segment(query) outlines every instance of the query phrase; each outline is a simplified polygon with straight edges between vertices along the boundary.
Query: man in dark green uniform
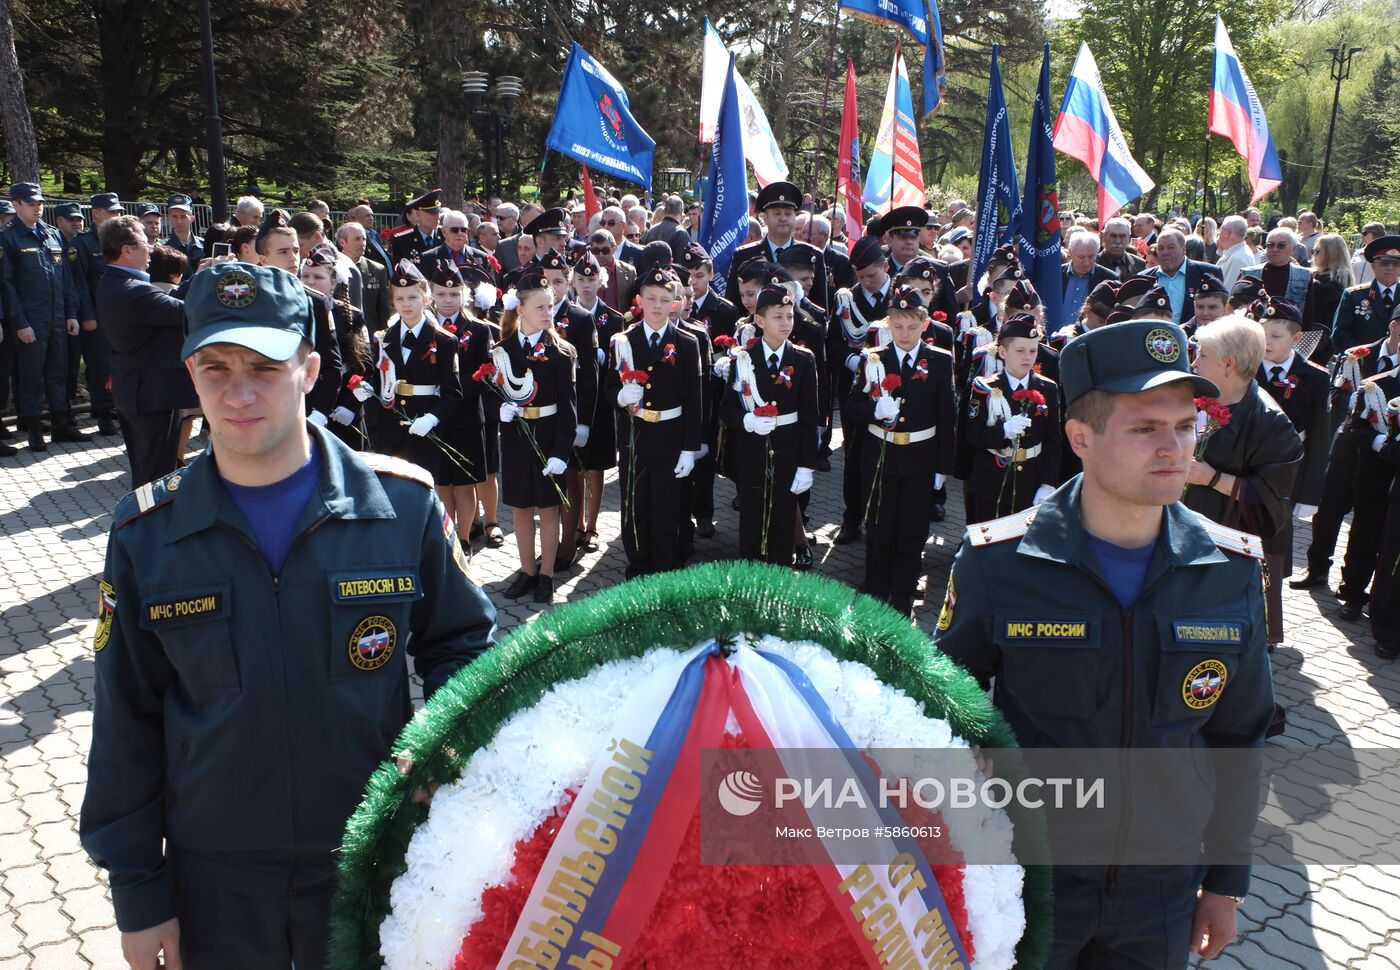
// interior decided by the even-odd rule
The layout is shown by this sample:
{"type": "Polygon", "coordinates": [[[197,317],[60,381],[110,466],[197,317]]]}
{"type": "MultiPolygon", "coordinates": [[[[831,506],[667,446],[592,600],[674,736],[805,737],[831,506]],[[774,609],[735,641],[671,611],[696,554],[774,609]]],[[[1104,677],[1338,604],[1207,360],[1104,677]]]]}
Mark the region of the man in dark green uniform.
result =
{"type": "Polygon", "coordinates": [[[0,258],[4,264],[0,277],[3,299],[5,339],[17,341],[18,413],[28,436],[29,451],[47,451],[42,429],[42,411],[48,402],[54,441],[80,443],[88,438],[75,427],[66,395],[67,337],[79,334],[79,306],[73,276],[66,259],[62,234],[42,221],[43,194],[36,183],[14,183],[9,193],[17,217],[0,232],[0,258]]]}
{"type": "Polygon", "coordinates": [[[412,713],[407,653],[430,694],[492,642],[495,609],[466,575],[464,554],[426,471],[396,460],[354,452],[305,418],[304,397],[315,382],[320,361],[309,340],[313,311],[299,279],[278,269],[228,261],[196,274],[187,299],[184,355],[211,433],[211,449],[180,470],[141,487],[116,508],[99,595],[94,732],[80,834],[90,856],[108,871],[124,956],[132,967],[173,966],[200,968],[319,968],[324,965],[335,872],[333,854],[367,781],[412,713]]]}
{"type": "Polygon", "coordinates": [[[1331,344],[1339,352],[1358,345],[1373,342],[1385,336],[1392,311],[1400,302],[1400,236],[1384,236],[1374,240],[1365,247],[1363,255],[1373,270],[1374,278],[1370,283],[1350,287],[1343,293],[1332,322],[1331,344]]]}
{"type": "MultiPolygon", "coordinates": [[[[1185,333],[1171,322],[1134,320],[1089,331],[1068,343],[1061,357],[1062,390],[1069,409],[1065,438],[1085,469],[1034,508],[970,527],[955,560],[936,636],[936,645],[986,685],[996,677],[994,700],[1023,746],[1050,748],[1256,748],[1262,746],[1273,710],[1259,539],[1206,521],[1180,504],[1197,434],[1193,395],[1217,395],[1216,387],[1188,370],[1185,333]]],[[[1055,932],[1047,968],[1105,967],[1165,970],[1186,967],[1190,952],[1214,958],[1235,936],[1235,908],[1250,884],[1248,865],[1207,865],[1203,854],[1173,866],[1059,866],[1054,870],[1055,932]]],[[[1251,798],[1210,820],[1226,845],[1246,847],[1258,812],[1251,798]]]]}

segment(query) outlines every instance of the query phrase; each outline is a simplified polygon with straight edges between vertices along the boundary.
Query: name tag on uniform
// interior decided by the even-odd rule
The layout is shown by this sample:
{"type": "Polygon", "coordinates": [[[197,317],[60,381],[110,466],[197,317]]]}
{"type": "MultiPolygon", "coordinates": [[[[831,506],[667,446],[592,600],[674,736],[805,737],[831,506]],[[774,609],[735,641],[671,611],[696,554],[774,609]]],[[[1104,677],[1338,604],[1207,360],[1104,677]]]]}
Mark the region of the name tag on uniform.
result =
{"type": "Polygon", "coordinates": [[[1088,621],[1042,620],[1008,620],[1005,624],[1004,637],[1011,640],[1025,639],[1084,640],[1088,638],[1088,621]]]}
{"type": "Polygon", "coordinates": [[[1243,625],[1239,623],[1192,620],[1190,621],[1172,621],[1173,632],[1177,642],[1208,644],[1240,644],[1243,638],[1243,625]]]}
{"type": "Polygon", "coordinates": [[[331,591],[334,601],[344,603],[370,600],[415,599],[421,595],[420,585],[416,572],[409,570],[382,570],[339,573],[331,575],[331,591]]]}
{"type": "Polygon", "coordinates": [[[21,254],[28,254],[37,253],[39,250],[37,246],[33,247],[23,247],[19,250],[21,254]]]}
{"type": "Polygon", "coordinates": [[[149,628],[172,623],[198,621],[216,618],[225,614],[226,598],[224,593],[218,590],[149,600],[142,603],[141,626],[149,628]]]}

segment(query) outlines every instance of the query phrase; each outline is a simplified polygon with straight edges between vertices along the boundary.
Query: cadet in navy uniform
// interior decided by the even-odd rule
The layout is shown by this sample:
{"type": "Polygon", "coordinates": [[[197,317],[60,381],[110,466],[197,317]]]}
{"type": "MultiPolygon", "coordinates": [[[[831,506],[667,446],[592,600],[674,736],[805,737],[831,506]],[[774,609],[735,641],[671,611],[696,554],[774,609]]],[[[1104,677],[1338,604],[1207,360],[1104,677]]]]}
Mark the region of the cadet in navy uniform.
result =
{"type": "Polygon", "coordinates": [[[28,433],[28,450],[47,451],[41,426],[44,403],[48,403],[54,442],[82,443],[89,438],[75,427],[66,396],[67,337],[79,334],[79,303],[73,277],[64,255],[64,240],[58,231],[42,222],[43,196],[37,183],[13,183],[9,194],[16,211],[15,218],[0,231],[0,280],[6,341],[17,341],[18,411],[22,425],[28,433]]]}
{"type": "Polygon", "coordinates": [[[912,616],[912,603],[928,531],[932,498],[930,487],[941,488],[953,465],[954,429],[953,362],[951,354],[922,340],[928,312],[917,290],[902,286],[890,296],[888,324],[892,342],[881,349],[867,351],[844,413],[852,418],[848,433],[869,438],[861,452],[862,514],[869,508],[863,592],[886,601],[906,616],[912,616]],[[873,358],[886,375],[899,375],[900,385],[894,392],[885,392],[868,379],[867,360],[873,358]]]}
{"type": "MultiPolygon", "coordinates": [[[[1350,417],[1363,408],[1367,413],[1367,425],[1374,414],[1374,408],[1366,406],[1361,397],[1367,381],[1400,365],[1400,304],[1396,305],[1388,326],[1388,335],[1368,344],[1349,348],[1340,355],[1330,403],[1331,421],[1340,424],[1331,439],[1318,508],[1312,519],[1312,539],[1307,549],[1307,573],[1288,582],[1291,589],[1318,588],[1327,584],[1342,523],[1355,504],[1362,443],[1371,441],[1363,427],[1355,427],[1347,434],[1350,417]]],[[[1345,610],[1359,616],[1359,606],[1345,610]]]]}
{"type": "MultiPolygon", "coordinates": [[[[1281,299],[1269,297],[1253,305],[1248,315],[1260,322],[1264,329],[1266,340],[1265,353],[1255,380],[1270,395],[1289,418],[1304,443],[1304,456],[1292,496],[1298,516],[1307,517],[1315,513],[1320,502],[1330,443],[1328,412],[1330,385],[1326,370],[1295,351],[1303,334],[1301,315],[1297,307],[1281,299]]],[[[1291,572],[1292,544],[1286,550],[1291,572]]]]}
{"type": "Polygon", "coordinates": [[[516,305],[506,304],[499,347],[492,357],[507,398],[497,395],[492,402],[501,423],[501,477],[503,502],[512,509],[520,569],[504,594],[515,600],[533,590],[533,602],[547,605],[553,601],[553,583],[560,532],[561,492],[577,429],[576,352],[559,334],[554,325],[554,294],[544,274],[535,267],[520,276],[513,291],[516,305]],[[535,517],[539,513],[539,558],[536,566],[535,517]]]}
{"type": "Polygon", "coordinates": [[[802,202],[802,192],[791,182],[779,181],[770,183],[758,192],[757,207],[766,222],[766,237],[755,242],[739,247],[733,254],[725,293],[732,295],[738,292],[739,272],[751,261],[760,259],[777,264],[782,251],[790,247],[804,248],[815,254],[816,279],[808,295],[813,302],[824,308],[830,307],[827,284],[827,269],[825,259],[820,250],[808,243],[798,241],[793,236],[797,210],[802,202]]]}
{"type": "Polygon", "coordinates": [[[1365,247],[1362,254],[1373,270],[1374,280],[1370,283],[1349,287],[1342,295],[1332,324],[1331,341],[1335,348],[1347,348],[1372,342],[1383,337],[1393,311],[1400,303],[1400,236],[1390,235],[1375,239],[1365,247]]]}
{"type": "Polygon", "coordinates": [[[975,377],[967,404],[966,441],[971,452],[970,473],[965,485],[968,501],[967,521],[968,525],[1011,514],[1036,504],[1053,491],[1060,468],[1061,431],[1059,391],[1057,384],[1032,369],[1042,336],[1040,324],[1027,314],[1017,314],[1006,320],[997,336],[997,350],[1004,367],[997,375],[975,377]]]}
{"type": "MultiPolygon", "coordinates": [[[[711,285],[714,277],[713,263],[705,249],[693,243],[682,255],[681,263],[688,272],[691,297],[690,317],[705,327],[713,358],[724,357],[724,349],[715,342],[722,337],[732,339],[742,314],[733,302],[717,293],[711,285]]],[[[715,536],[713,491],[719,447],[720,414],[717,406],[711,409],[703,435],[704,454],[698,459],[692,477],[694,481],[694,505],[692,511],[696,521],[696,533],[701,539],[715,536]]],[[[704,379],[712,401],[721,400],[725,380],[712,373],[707,373],[704,379]]]]}
{"type": "Polygon", "coordinates": [[[306,292],[294,276],[269,268],[229,262],[196,274],[187,302],[188,332],[183,349],[211,433],[210,449],[182,469],[141,487],[116,506],[99,595],[95,648],[95,714],[80,835],[91,858],[108,871],[123,953],[131,967],[177,966],[315,970],[326,965],[330,909],[337,879],[335,852],[373,771],[394,754],[391,744],[412,714],[408,657],[429,695],[492,642],[495,612],[466,575],[464,555],[424,472],[399,461],[352,451],[302,416],[318,360],[307,337],[311,314],[306,292]]]}
{"type": "Polygon", "coordinates": [[[818,446],[818,371],[812,352],[790,343],[796,305],[790,284],[770,283],[763,286],[756,299],[755,319],[759,338],[734,354],[721,405],[722,419],[731,432],[735,452],[736,483],[739,499],[739,556],[782,565],[792,565],[797,523],[797,496],[811,489],[818,446]]]}
{"type": "MultiPolygon", "coordinates": [[[[709,427],[714,413],[719,409],[720,395],[714,392],[706,376],[712,374],[715,356],[708,332],[703,324],[690,318],[689,272],[684,267],[671,265],[680,280],[679,299],[673,302],[668,318],[670,324],[693,337],[696,341],[701,372],[702,430],[709,427]]],[[[702,440],[695,459],[695,468],[690,474],[678,480],[681,488],[679,545],[682,563],[687,562],[694,553],[694,539],[697,532],[696,512],[696,476],[702,463],[709,462],[711,456],[708,444],[702,440]]]]}
{"type": "MultiPolygon", "coordinates": [[[[617,466],[616,428],[611,405],[598,393],[591,413],[579,413],[579,423],[588,426],[589,432],[583,445],[576,449],[581,461],[586,494],[582,504],[581,531],[577,538],[579,547],[588,552],[596,551],[597,527],[601,507],[606,471],[617,466]]],[[[573,267],[574,303],[587,315],[594,332],[593,340],[601,387],[612,337],[627,326],[623,315],[602,301],[600,294],[607,274],[591,252],[585,251],[573,267]]]]}
{"type": "Polygon", "coordinates": [[[549,249],[542,251],[537,265],[550,285],[553,297],[552,324],[555,334],[568,342],[575,352],[576,415],[578,419],[573,446],[566,457],[569,467],[563,477],[568,504],[563,510],[557,560],[558,569],[567,569],[581,557],[584,500],[582,448],[586,445],[592,433],[591,416],[596,413],[599,396],[600,367],[597,358],[597,333],[592,317],[570,299],[570,290],[573,280],[573,269],[561,251],[549,249]]]}
{"type": "MultiPolygon", "coordinates": [[[[1157,321],[1129,321],[1099,328],[1068,342],[1061,360],[1064,396],[1070,405],[1066,439],[1082,459],[1084,471],[1029,511],[970,526],[954,563],[935,638],[937,648],[967,669],[985,688],[995,678],[994,701],[1022,746],[1078,748],[1261,747],[1273,712],[1273,694],[1265,634],[1259,539],[1209,521],[1179,503],[1196,442],[1194,395],[1217,396],[1216,387],[1188,370],[1185,335],[1176,325],[1157,321]]],[[[1192,953],[1213,958],[1235,937],[1236,908],[1249,888],[1249,867],[1184,854],[1180,866],[1066,866],[1053,869],[1053,934],[1046,970],[1086,967],[1135,967],[1184,970],[1192,953]]],[[[1257,817],[1256,778],[1231,778],[1247,796],[1223,801],[1213,818],[1182,816],[1176,833],[1186,853],[1198,852],[1208,828],[1226,847],[1246,850],[1257,817]]]]}
{"type": "Polygon", "coordinates": [[[843,506],[842,523],[833,543],[840,546],[856,541],[861,534],[864,500],[861,484],[861,454],[865,444],[864,424],[847,414],[851,388],[864,383],[860,370],[864,351],[887,341],[888,332],[883,325],[892,285],[887,258],[877,236],[867,235],[858,241],[852,251],[851,260],[858,286],[837,292],[828,332],[828,359],[831,363],[833,392],[841,405],[843,466],[843,506]]]}
{"type": "Polygon", "coordinates": [[[621,379],[619,368],[628,363],[612,352],[603,390],[604,401],[615,402],[619,453],[619,482],[622,489],[622,532],[628,560],[626,578],[673,569],[680,563],[680,529],[682,490],[676,480],[692,473],[702,440],[703,410],[699,349],[695,338],[668,323],[668,314],[679,293],[680,281],[669,265],[656,266],[638,280],[642,318],[623,334],[631,368],[648,374],[645,384],[621,379]]]}
{"type": "MultiPolygon", "coordinates": [[[[378,339],[374,357],[372,389],[381,402],[388,401],[390,406],[378,416],[379,431],[374,440],[375,449],[418,465],[430,473],[441,489],[449,489],[446,465],[449,459],[440,446],[426,437],[450,417],[463,400],[456,336],[439,328],[427,312],[428,283],[407,259],[398,265],[391,279],[391,300],[396,313],[378,339]],[[381,354],[392,364],[393,387],[383,386],[386,376],[379,364],[381,354]]],[[[370,392],[361,389],[360,398],[367,401],[370,392]]]]}

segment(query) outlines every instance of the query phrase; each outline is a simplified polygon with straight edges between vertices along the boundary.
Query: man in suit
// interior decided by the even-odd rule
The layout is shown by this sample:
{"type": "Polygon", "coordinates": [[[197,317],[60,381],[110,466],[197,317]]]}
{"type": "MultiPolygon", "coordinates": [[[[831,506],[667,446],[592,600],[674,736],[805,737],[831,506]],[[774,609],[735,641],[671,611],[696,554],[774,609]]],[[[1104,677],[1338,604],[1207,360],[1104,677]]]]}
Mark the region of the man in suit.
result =
{"type": "Polygon", "coordinates": [[[1105,223],[1101,233],[1104,248],[1098,257],[1098,263],[1114,272],[1121,282],[1144,271],[1146,267],[1146,261],[1130,249],[1131,227],[1126,219],[1116,216],[1105,223]]]}
{"type": "Polygon", "coordinates": [[[351,208],[346,214],[347,220],[357,223],[363,228],[366,239],[364,257],[379,264],[387,270],[390,264],[390,256],[380,240],[374,224],[374,213],[370,205],[362,203],[351,208]]]}
{"type": "Polygon", "coordinates": [[[600,291],[600,298],[611,308],[625,313],[630,308],[623,305],[624,298],[634,289],[636,281],[636,270],[632,263],[619,260],[616,256],[617,248],[613,234],[609,230],[600,228],[590,234],[588,242],[589,250],[607,275],[606,281],[600,291]]]}
{"type": "Polygon", "coordinates": [[[1158,263],[1156,267],[1144,271],[1141,275],[1152,280],[1166,291],[1169,298],[1173,323],[1179,323],[1192,314],[1191,303],[1203,277],[1208,274],[1214,275],[1217,267],[1208,263],[1187,259],[1185,235],[1177,228],[1167,228],[1157,234],[1156,242],[1158,263]]]}
{"type": "MultiPolygon", "coordinates": [[[[600,212],[599,226],[608,231],[614,240],[613,256],[615,260],[635,265],[637,258],[641,256],[643,247],[626,239],[626,233],[629,224],[625,213],[621,207],[611,205],[600,212]]],[[[625,311],[626,307],[616,307],[625,311]]]]}
{"type": "Polygon", "coordinates": [[[1088,295],[1101,283],[1115,280],[1115,275],[1111,270],[1098,264],[1099,240],[1093,233],[1083,230],[1071,232],[1068,243],[1069,260],[1062,265],[1062,311],[1060,321],[1047,321],[1052,331],[1057,331],[1075,322],[1088,295]]]}
{"type": "Polygon", "coordinates": [[[182,391],[192,390],[180,354],[183,338],[184,302],[152,285],[145,271],[151,250],[139,220],[124,214],[105,221],[98,232],[107,268],[97,286],[97,309],[112,350],[112,388],[135,489],[179,468],[179,404],[182,391]]]}
{"type": "Polygon", "coordinates": [[[837,245],[832,243],[833,225],[832,217],[841,219],[841,225],[844,226],[844,218],[839,211],[832,209],[826,213],[812,216],[802,237],[803,241],[807,242],[821,250],[827,266],[829,281],[829,292],[834,293],[836,289],[847,288],[855,285],[855,276],[849,260],[848,251],[844,243],[837,245]]]}
{"type": "Polygon", "coordinates": [[[691,242],[690,233],[680,225],[684,214],[684,199],[675,195],[669,195],[663,203],[663,215],[661,221],[646,232],[643,238],[643,243],[659,240],[666,242],[671,247],[674,261],[679,262],[691,242]]]}
{"type": "Polygon", "coordinates": [[[369,236],[362,225],[357,222],[345,222],[337,232],[337,243],[342,254],[352,261],[361,273],[363,284],[363,304],[362,309],[368,329],[372,333],[382,330],[393,313],[386,267],[380,263],[368,258],[368,248],[369,236]]]}
{"type": "Polygon", "coordinates": [[[1290,303],[1301,312],[1303,321],[1315,320],[1314,297],[1315,289],[1311,272],[1294,260],[1299,243],[1295,231],[1281,226],[1271,231],[1266,238],[1264,263],[1250,266],[1243,275],[1258,277],[1269,295],[1290,303]]]}
{"type": "MultiPolygon", "coordinates": [[[[302,260],[307,259],[313,250],[320,246],[325,245],[332,250],[325,237],[324,224],[318,215],[310,211],[304,211],[292,217],[288,225],[297,233],[299,255],[302,260]]],[[[355,307],[363,312],[363,277],[354,261],[337,251],[337,264],[344,268],[348,277],[348,301],[355,307]]]]}
{"type": "MultiPolygon", "coordinates": [[[[802,200],[802,192],[791,182],[778,181],[769,183],[758,194],[758,208],[763,213],[767,228],[767,236],[759,241],[739,247],[733,254],[725,293],[737,293],[739,272],[745,264],[756,259],[777,263],[782,250],[790,246],[810,246],[796,240],[793,236],[797,210],[802,200]]],[[[817,256],[817,270],[812,292],[806,294],[812,302],[824,309],[829,307],[826,262],[820,250],[816,250],[817,256]]]]}
{"type": "Polygon", "coordinates": [[[445,240],[443,244],[425,251],[419,255],[418,264],[423,276],[430,278],[437,268],[438,261],[450,262],[460,271],[465,265],[473,265],[485,272],[494,280],[500,280],[496,270],[499,264],[491,255],[468,244],[468,220],[464,213],[448,209],[442,216],[439,232],[445,240]]]}
{"type": "Polygon", "coordinates": [[[1376,341],[1386,334],[1392,310],[1397,306],[1397,299],[1400,295],[1400,236],[1382,236],[1367,244],[1362,254],[1374,273],[1371,283],[1352,286],[1344,292],[1338,306],[1332,327],[1332,343],[1335,348],[1345,348],[1376,341]]]}
{"type": "Polygon", "coordinates": [[[409,201],[405,207],[414,228],[399,234],[390,239],[389,252],[393,267],[397,267],[401,259],[408,259],[416,263],[421,253],[443,243],[442,234],[436,230],[442,209],[441,203],[442,189],[433,189],[409,201]]]}
{"type": "Polygon", "coordinates": [[[1223,219],[1217,233],[1216,243],[1218,256],[1216,262],[1220,277],[1226,287],[1232,287],[1245,272],[1256,261],[1245,240],[1248,226],[1243,216],[1232,215],[1223,219]]]}

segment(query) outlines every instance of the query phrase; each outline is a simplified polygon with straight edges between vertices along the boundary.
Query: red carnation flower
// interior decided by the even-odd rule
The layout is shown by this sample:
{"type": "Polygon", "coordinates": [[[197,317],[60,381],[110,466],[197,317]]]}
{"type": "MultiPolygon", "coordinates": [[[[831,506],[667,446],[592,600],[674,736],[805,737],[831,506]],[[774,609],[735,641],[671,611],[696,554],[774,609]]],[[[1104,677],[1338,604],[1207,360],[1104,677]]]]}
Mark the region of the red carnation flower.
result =
{"type": "Polygon", "coordinates": [[[1353,357],[1358,359],[1366,357],[1371,354],[1371,348],[1368,346],[1360,346],[1350,351],[1350,353],[1353,357]]]}
{"type": "Polygon", "coordinates": [[[768,403],[755,408],[753,413],[759,417],[773,417],[775,418],[779,416],[779,409],[774,403],[768,403]]]}
{"type": "Polygon", "coordinates": [[[359,374],[353,374],[347,382],[347,388],[353,391],[364,382],[364,377],[359,374]]]}
{"type": "Polygon", "coordinates": [[[1196,397],[1194,400],[1194,406],[1199,411],[1207,411],[1211,404],[1218,403],[1217,399],[1208,397],[1196,397]]]}
{"type": "Polygon", "coordinates": [[[902,380],[900,376],[896,374],[890,374],[885,377],[881,383],[881,389],[886,392],[892,392],[898,390],[902,384],[902,380]]]}
{"type": "Polygon", "coordinates": [[[721,334],[714,339],[715,346],[721,349],[727,350],[737,345],[736,339],[732,336],[721,334]]]}
{"type": "Polygon", "coordinates": [[[642,370],[633,369],[620,371],[620,378],[625,382],[631,382],[641,384],[645,384],[649,377],[648,373],[642,370]]]}
{"type": "Polygon", "coordinates": [[[1045,404],[1045,400],[1044,396],[1041,392],[1027,388],[1022,388],[1014,392],[1012,397],[1014,401],[1028,401],[1035,405],[1040,406],[1045,404]]]}
{"type": "Polygon", "coordinates": [[[472,379],[478,381],[485,381],[490,379],[496,372],[496,368],[494,364],[490,363],[483,363],[474,373],[472,379]]]}
{"type": "Polygon", "coordinates": [[[937,310],[932,313],[932,319],[939,322],[946,322],[947,318],[946,312],[941,310],[937,310]]]}
{"type": "Polygon", "coordinates": [[[442,329],[449,333],[454,335],[457,334],[457,328],[455,324],[449,323],[443,325],[442,329]]]}
{"type": "Polygon", "coordinates": [[[1207,413],[1209,419],[1213,421],[1220,427],[1224,427],[1230,422],[1231,414],[1229,408],[1217,402],[1208,408],[1207,413]]]}

